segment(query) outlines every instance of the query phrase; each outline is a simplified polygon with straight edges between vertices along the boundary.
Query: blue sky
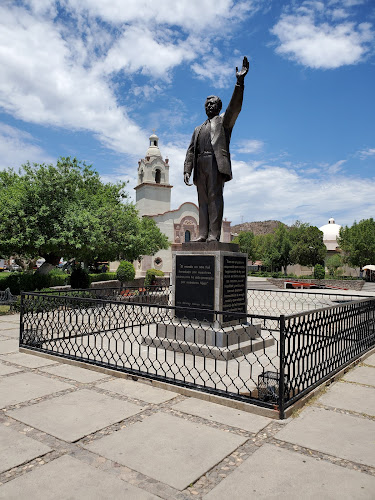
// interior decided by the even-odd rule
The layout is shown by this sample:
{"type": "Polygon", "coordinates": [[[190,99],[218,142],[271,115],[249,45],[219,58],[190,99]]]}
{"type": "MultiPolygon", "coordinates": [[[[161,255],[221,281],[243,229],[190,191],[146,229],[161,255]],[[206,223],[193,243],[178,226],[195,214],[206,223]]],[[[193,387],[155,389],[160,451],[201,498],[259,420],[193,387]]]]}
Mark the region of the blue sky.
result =
{"type": "Polygon", "coordinates": [[[250,70],[245,82],[244,104],[232,135],[231,150],[234,179],[225,186],[225,216],[235,224],[244,221],[277,219],[289,224],[298,219],[321,227],[332,215],[337,223],[350,225],[356,220],[375,216],[375,56],[375,0],[311,0],[307,1],[267,0],[93,0],[1,0],[0,12],[0,168],[17,167],[26,162],[55,162],[59,156],[74,156],[93,165],[106,181],[129,180],[129,193],[133,197],[138,161],[146,153],[149,135],[156,129],[162,154],[169,157],[173,209],[185,201],[197,201],[195,188],[183,185],[183,161],[194,127],[204,121],[204,100],[207,95],[218,94],[226,108],[235,83],[235,66],[241,66],[244,54],[250,59],[250,70]]]}

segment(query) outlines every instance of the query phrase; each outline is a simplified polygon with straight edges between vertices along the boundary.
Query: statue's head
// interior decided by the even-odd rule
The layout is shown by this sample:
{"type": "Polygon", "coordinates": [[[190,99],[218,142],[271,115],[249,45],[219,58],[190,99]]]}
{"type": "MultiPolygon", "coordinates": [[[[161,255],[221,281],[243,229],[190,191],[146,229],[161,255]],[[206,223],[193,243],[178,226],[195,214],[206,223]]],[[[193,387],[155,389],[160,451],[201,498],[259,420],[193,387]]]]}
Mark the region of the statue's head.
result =
{"type": "Polygon", "coordinates": [[[205,108],[207,116],[210,119],[219,114],[222,108],[222,102],[220,98],[212,95],[207,97],[205,103],[205,108]]]}

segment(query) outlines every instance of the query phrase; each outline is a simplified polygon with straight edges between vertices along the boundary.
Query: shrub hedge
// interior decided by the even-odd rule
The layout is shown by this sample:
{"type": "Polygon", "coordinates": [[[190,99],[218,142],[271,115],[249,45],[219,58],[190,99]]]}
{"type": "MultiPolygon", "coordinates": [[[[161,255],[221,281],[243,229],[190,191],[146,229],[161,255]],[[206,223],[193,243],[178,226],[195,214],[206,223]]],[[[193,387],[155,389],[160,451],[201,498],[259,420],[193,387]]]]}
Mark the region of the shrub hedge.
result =
{"type": "Polygon", "coordinates": [[[4,290],[10,288],[11,293],[14,295],[19,295],[21,291],[32,291],[39,290],[53,286],[61,286],[66,285],[69,277],[68,275],[61,272],[52,271],[52,272],[45,275],[29,272],[21,272],[7,273],[6,277],[0,280],[0,290],[4,290]]]}
{"type": "Polygon", "coordinates": [[[148,269],[146,272],[145,280],[144,282],[144,286],[148,286],[152,285],[153,281],[154,281],[156,276],[164,276],[164,272],[160,270],[152,269],[148,269]]]}
{"type": "Polygon", "coordinates": [[[119,266],[116,272],[116,278],[122,283],[134,280],[135,276],[135,271],[134,266],[131,262],[125,261],[121,261],[119,266]]]}
{"type": "Polygon", "coordinates": [[[92,274],[90,273],[89,275],[91,282],[106,281],[112,280],[116,280],[116,273],[114,272],[108,272],[104,273],[92,274]]]}

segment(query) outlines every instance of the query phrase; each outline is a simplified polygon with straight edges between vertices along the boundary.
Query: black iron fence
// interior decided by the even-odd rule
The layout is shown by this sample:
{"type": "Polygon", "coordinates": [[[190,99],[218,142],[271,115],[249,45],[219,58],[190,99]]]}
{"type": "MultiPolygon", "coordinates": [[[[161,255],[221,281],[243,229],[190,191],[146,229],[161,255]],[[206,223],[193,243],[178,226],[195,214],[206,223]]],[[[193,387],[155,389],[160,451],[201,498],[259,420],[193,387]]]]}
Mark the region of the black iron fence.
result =
{"type": "MultiPolygon", "coordinates": [[[[352,293],[341,294],[335,291],[330,292],[314,291],[273,290],[267,290],[247,289],[247,313],[270,316],[288,315],[334,306],[338,304],[352,302],[357,300],[364,299],[363,295],[352,293]]],[[[166,305],[172,305],[172,287],[168,285],[162,285],[158,286],[136,287],[129,286],[83,289],[85,290],[67,289],[49,292],[54,295],[83,296],[91,296],[95,298],[113,299],[124,302],[151,303],[166,305]]]]}
{"type": "Polygon", "coordinates": [[[285,387],[284,410],[297,400],[368,350],[375,346],[375,299],[354,301],[350,303],[324,308],[310,312],[285,317],[283,328],[281,352],[282,354],[281,369],[284,373],[285,387]]]}
{"type": "Polygon", "coordinates": [[[21,297],[21,321],[20,346],[26,348],[158,380],[239,400],[278,410],[282,419],[286,409],[313,388],[375,345],[374,321],[375,299],[359,300],[291,315],[279,314],[235,314],[230,323],[220,324],[221,312],[188,309],[190,319],[193,311],[199,316],[207,314],[211,321],[188,319],[183,316],[184,309],[171,307],[169,289],[164,286],[145,289],[98,289],[63,291],[48,293],[23,293],[21,297]]]}

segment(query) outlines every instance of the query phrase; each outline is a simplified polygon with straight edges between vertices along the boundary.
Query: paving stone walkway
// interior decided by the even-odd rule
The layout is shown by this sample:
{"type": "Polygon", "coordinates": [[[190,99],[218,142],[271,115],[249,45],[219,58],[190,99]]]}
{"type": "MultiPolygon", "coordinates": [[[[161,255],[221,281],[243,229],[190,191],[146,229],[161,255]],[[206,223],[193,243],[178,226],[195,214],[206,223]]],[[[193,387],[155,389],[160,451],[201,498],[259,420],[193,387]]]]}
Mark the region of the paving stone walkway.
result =
{"type": "Polygon", "coordinates": [[[131,499],[207,499],[216,500],[262,498],[313,499],[375,499],[375,354],[370,355],[288,420],[280,421],[178,394],[129,379],[122,379],[56,361],[18,352],[19,315],[7,315],[0,318],[0,499],[131,499]]]}

